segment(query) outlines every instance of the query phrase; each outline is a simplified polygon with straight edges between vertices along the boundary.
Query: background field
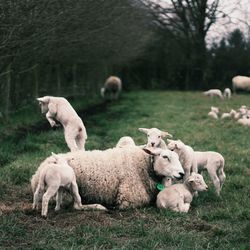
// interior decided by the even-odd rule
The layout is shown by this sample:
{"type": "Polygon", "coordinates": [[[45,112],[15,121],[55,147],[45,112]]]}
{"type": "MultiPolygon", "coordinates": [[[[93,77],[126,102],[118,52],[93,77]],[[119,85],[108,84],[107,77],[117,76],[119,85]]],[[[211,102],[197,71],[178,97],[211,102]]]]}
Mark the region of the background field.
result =
{"type": "Polygon", "coordinates": [[[68,152],[64,141],[62,127],[53,131],[35,104],[15,114],[4,124],[0,125],[0,244],[1,249],[25,248],[42,249],[85,249],[89,248],[144,249],[249,249],[250,221],[250,193],[249,182],[250,172],[249,168],[250,162],[249,152],[250,144],[249,136],[250,130],[239,125],[233,120],[217,121],[208,118],[207,114],[211,105],[218,106],[223,111],[228,111],[232,108],[237,108],[242,104],[250,106],[249,95],[238,95],[229,101],[223,101],[206,99],[198,92],[177,92],[137,91],[123,94],[122,99],[115,103],[103,103],[97,97],[91,100],[75,99],[71,102],[85,122],[89,138],[86,145],[87,149],[102,149],[113,147],[121,136],[128,135],[132,136],[138,144],[145,143],[146,136],[138,131],[138,127],[156,127],[169,132],[176,138],[181,139],[196,150],[212,150],[220,152],[225,158],[226,162],[225,171],[227,178],[220,198],[216,197],[212,183],[205,173],[205,178],[210,188],[208,192],[202,193],[193,201],[190,213],[186,214],[179,214],[167,211],[160,211],[154,207],[150,207],[125,211],[110,211],[106,213],[96,212],[79,212],[72,209],[69,201],[58,214],[53,211],[54,204],[51,203],[48,220],[41,219],[40,214],[31,210],[32,196],[28,181],[42,160],[52,152],[68,152]]]}

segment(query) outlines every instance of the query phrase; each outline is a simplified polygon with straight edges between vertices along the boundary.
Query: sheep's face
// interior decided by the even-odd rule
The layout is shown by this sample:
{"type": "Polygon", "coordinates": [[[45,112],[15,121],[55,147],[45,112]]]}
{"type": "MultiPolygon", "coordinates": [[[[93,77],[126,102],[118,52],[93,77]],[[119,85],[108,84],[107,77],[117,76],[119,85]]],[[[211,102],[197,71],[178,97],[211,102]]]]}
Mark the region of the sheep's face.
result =
{"type": "Polygon", "coordinates": [[[178,151],[182,149],[185,145],[181,140],[169,140],[168,138],[167,142],[168,140],[168,144],[167,146],[169,150],[178,152],[178,151]]]}
{"type": "Polygon", "coordinates": [[[179,160],[179,158],[177,154],[167,149],[164,150],[159,148],[156,149],[152,148],[145,148],[144,151],[151,154],[155,156],[154,163],[154,170],[156,174],[177,179],[182,179],[184,175],[184,171],[179,160]]]}
{"type": "Polygon", "coordinates": [[[212,105],[211,110],[211,111],[217,114],[219,113],[219,108],[217,107],[213,107],[212,105]]]}
{"type": "Polygon", "coordinates": [[[149,129],[143,128],[139,128],[139,132],[140,131],[146,134],[147,134],[148,139],[147,144],[147,146],[150,147],[156,148],[160,146],[162,138],[168,136],[172,137],[172,135],[167,132],[159,130],[160,129],[154,128],[149,129]]]}
{"type": "Polygon", "coordinates": [[[49,110],[48,106],[49,102],[49,98],[45,97],[41,97],[43,98],[37,98],[37,102],[38,101],[41,108],[41,112],[43,113],[47,113],[49,110]]]}
{"type": "Polygon", "coordinates": [[[54,163],[56,164],[63,165],[63,166],[68,165],[68,162],[63,156],[55,154],[52,152],[52,155],[55,161],[54,163]]]}
{"type": "Polygon", "coordinates": [[[192,172],[194,173],[190,174],[192,175],[188,177],[187,181],[191,186],[194,191],[205,191],[209,188],[208,187],[205,182],[202,175],[192,172]]]}

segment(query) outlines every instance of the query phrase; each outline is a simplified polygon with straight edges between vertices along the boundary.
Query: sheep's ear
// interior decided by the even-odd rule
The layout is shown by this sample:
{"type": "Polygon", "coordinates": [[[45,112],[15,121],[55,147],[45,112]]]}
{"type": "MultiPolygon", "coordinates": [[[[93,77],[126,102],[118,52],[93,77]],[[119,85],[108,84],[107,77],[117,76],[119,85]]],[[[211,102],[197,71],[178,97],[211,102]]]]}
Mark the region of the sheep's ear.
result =
{"type": "Polygon", "coordinates": [[[146,134],[147,134],[149,129],[145,128],[139,128],[138,130],[146,134]]]}
{"type": "Polygon", "coordinates": [[[163,138],[167,136],[171,137],[172,139],[173,136],[167,132],[163,131],[161,131],[161,137],[163,137],[163,138]]]}
{"type": "Polygon", "coordinates": [[[36,98],[37,101],[39,101],[39,103],[44,103],[49,102],[49,97],[45,96],[47,97],[44,97],[36,98]]]}
{"type": "Polygon", "coordinates": [[[168,144],[169,143],[173,141],[174,140],[168,139],[167,140],[168,144]]]}
{"type": "Polygon", "coordinates": [[[153,149],[149,148],[143,148],[144,152],[148,153],[146,154],[154,155],[155,156],[160,155],[160,154],[162,150],[163,149],[157,148],[151,148],[153,149]]]}

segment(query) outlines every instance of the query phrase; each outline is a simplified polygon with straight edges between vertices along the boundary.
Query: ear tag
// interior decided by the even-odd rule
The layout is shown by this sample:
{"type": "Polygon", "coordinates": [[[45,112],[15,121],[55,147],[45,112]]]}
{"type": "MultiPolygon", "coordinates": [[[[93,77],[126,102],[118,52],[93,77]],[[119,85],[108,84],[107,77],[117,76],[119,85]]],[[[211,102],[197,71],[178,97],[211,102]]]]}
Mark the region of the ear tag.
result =
{"type": "Polygon", "coordinates": [[[156,188],[160,191],[161,191],[166,188],[165,187],[163,184],[160,183],[157,183],[156,186],[156,188]]]}

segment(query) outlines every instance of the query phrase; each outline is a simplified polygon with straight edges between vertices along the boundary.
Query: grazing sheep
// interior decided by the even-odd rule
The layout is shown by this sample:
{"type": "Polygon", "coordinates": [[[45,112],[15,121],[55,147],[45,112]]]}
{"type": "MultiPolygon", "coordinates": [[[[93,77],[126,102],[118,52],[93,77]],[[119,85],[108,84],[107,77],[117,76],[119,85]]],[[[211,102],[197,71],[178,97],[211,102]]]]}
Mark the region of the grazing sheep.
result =
{"type": "Polygon", "coordinates": [[[209,117],[216,119],[218,119],[219,109],[220,108],[214,107],[212,105],[210,112],[208,114],[209,117]]]}
{"type": "Polygon", "coordinates": [[[242,76],[236,76],[232,78],[232,87],[234,92],[236,92],[236,90],[239,90],[250,91],[250,77],[242,76]]]}
{"type": "Polygon", "coordinates": [[[110,76],[106,81],[103,88],[101,88],[101,96],[107,99],[114,100],[118,99],[119,96],[121,92],[122,88],[122,84],[121,79],[115,76],[110,76]]]}
{"type": "Polygon", "coordinates": [[[225,163],[224,159],[222,155],[216,152],[210,151],[204,152],[196,151],[194,152],[198,167],[198,171],[200,172],[204,170],[207,170],[214,185],[216,189],[216,193],[219,195],[226,177],[224,171],[224,167],[225,163]]]}
{"type": "Polygon", "coordinates": [[[193,173],[181,184],[175,184],[164,189],[157,195],[157,199],[156,203],[158,208],[163,209],[169,208],[170,209],[177,212],[183,212],[187,213],[188,212],[195,192],[200,191],[206,191],[208,188],[201,174],[193,173]]]}
{"type": "Polygon", "coordinates": [[[70,104],[66,99],[62,97],[45,96],[43,97],[37,98],[41,107],[41,112],[46,113],[46,117],[52,127],[57,126],[56,121],[58,121],[62,124],[64,128],[64,132],[65,140],[70,150],[70,151],[85,150],[85,142],[87,138],[87,135],[85,127],[81,119],[73,108],[70,104]]]}
{"type": "Polygon", "coordinates": [[[128,136],[123,136],[125,137],[121,137],[116,145],[116,148],[122,148],[132,146],[136,146],[136,145],[132,137],[128,136]]]}
{"type": "MultiPolygon", "coordinates": [[[[167,176],[178,179],[183,177],[184,173],[177,154],[169,150],[155,149],[145,149],[143,150],[138,147],[126,147],[124,148],[115,148],[102,151],[98,150],[70,152],[66,154],[61,154],[61,157],[65,158],[73,169],[76,175],[79,191],[84,201],[98,203],[111,207],[116,207],[120,209],[125,209],[131,207],[141,207],[147,205],[155,199],[157,194],[156,185],[160,176],[167,176]],[[154,158],[153,164],[151,164],[151,157],[148,153],[152,154],[154,158]]],[[[42,171],[51,162],[51,156],[42,163],[33,176],[31,180],[32,191],[36,189],[42,171]]]]}
{"type": "Polygon", "coordinates": [[[179,156],[179,158],[185,173],[185,179],[190,176],[191,172],[193,172],[197,173],[198,171],[197,167],[197,163],[194,155],[194,151],[190,146],[186,145],[180,140],[169,140],[168,138],[168,146],[167,144],[168,149],[169,149],[176,152],[179,156]]]}
{"type": "Polygon", "coordinates": [[[225,99],[231,99],[231,92],[230,88],[225,88],[223,95],[225,99]]]}
{"type": "Polygon", "coordinates": [[[222,94],[221,90],[217,89],[211,89],[202,93],[206,96],[210,96],[211,98],[216,97],[217,97],[223,100],[224,99],[222,94]]]}
{"type": "Polygon", "coordinates": [[[151,129],[143,128],[139,128],[138,130],[146,134],[147,134],[148,140],[146,145],[149,147],[158,148],[166,149],[167,148],[166,144],[162,138],[166,137],[167,136],[172,137],[172,135],[167,132],[162,131],[156,128],[149,128],[151,129]]]}

